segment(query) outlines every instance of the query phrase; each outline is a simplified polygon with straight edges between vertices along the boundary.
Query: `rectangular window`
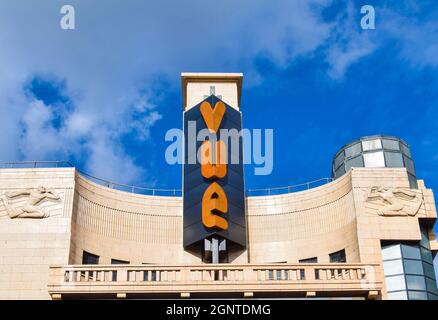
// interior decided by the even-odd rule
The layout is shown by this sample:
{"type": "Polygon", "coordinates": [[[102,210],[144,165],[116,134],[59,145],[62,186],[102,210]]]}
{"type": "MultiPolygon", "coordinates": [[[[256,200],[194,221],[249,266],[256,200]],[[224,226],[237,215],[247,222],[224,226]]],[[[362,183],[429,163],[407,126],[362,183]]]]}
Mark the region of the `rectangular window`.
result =
{"type": "Polygon", "coordinates": [[[336,169],[343,163],[344,159],[344,153],[342,152],[335,158],[334,163],[335,169],[336,169]]]}
{"type": "Polygon", "coordinates": [[[405,277],[402,275],[398,275],[400,276],[392,276],[386,277],[386,283],[387,289],[389,292],[392,291],[397,291],[406,290],[406,286],[405,277]]]}
{"type": "Polygon", "coordinates": [[[385,161],[383,152],[379,151],[381,152],[377,152],[367,153],[363,155],[364,159],[365,167],[371,168],[378,167],[385,167],[385,161]]]}
{"type": "Polygon", "coordinates": [[[400,291],[396,292],[389,292],[387,295],[388,299],[391,300],[407,300],[407,292],[405,291],[400,291]]]}
{"type": "Polygon", "coordinates": [[[345,251],[343,248],[342,250],[332,253],[329,255],[331,264],[332,263],[345,263],[346,261],[346,256],[345,251]]]}
{"type": "Polygon", "coordinates": [[[385,150],[385,157],[386,165],[387,167],[396,168],[400,167],[400,168],[404,167],[404,165],[403,158],[401,153],[390,152],[386,152],[385,150]]]}
{"type": "Polygon", "coordinates": [[[422,276],[407,275],[406,278],[407,286],[409,290],[421,290],[426,291],[426,285],[424,277],[422,276]]]}
{"type": "Polygon", "coordinates": [[[411,175],[415,175],[415,170],[413,162],[411,159],[405,156],[402,158],[404,158],[404,162],[405,166],[407,169],[408,173],[413,174],[411,175]]]}
{"type": "Polygon", "coordinates": [[[317,257],[313,257],[311,258],[303,259],[299,260],[299,263],[317,263],[318,261],[317,257]]]}
{"type": "Polygon", "coordinates": [[[82,264],[85,265],[94,264],[98,264],[99,262],[99,256],[93,254],[85,251],[83,251],[82,264]]]}
{"type": "Polygon", "coordinates": [[[355,144],[345,149],[345,157],[348,158],[349,158],[361,153],[362,150],[360,142],[355,144]]]}
{"type": "Polygon", "coordinates": [[[368,140],[362,141],[362,147],[364,151],[376,150],[377,149],[382,149],[382,144],[380,139],[376,139],[372,140],[368,140]]]}
{"type": "Polygon", "coordinates": [[[412,259],[416,259],[420,260],[421,259],[421,255],[419,247],[416,245],[412,245],[402,244],[402,250],[403,258],[412,259]]]}
{"type": "Polygon", "coordinates": [[[428,297],[427,296],[426,292],[416,291],[410,291],[408,292],[409,296],[409,300],[427,300],[428,297]]]}
{"type": "Polygon", "coordinates": [[[423,261],[427,262],[431,264],[433,264],[433,260],[432,255],[429,249],[422,247],[420,247],[421,254],[423,261]]]}
{"type": "Polygon", "coordinates": [[[350,159],[346,161],[345,170],[349,171],[348,170],[353,167],[364,167],[364,164],[362,156],[359,155],[359,156],[350,159]]]}
{"type": "Polygon", "coordinates": [[[404,259],[404,265],[405,273],[408,274],[419,275],[423,275],[423,270],[422,261],[420,260],[418,260],[404,259]]]}
{"type": "Polygon", "coordinates": [[[345,168],[344,166],[340,166],[335,172],[335,177],[339,177],[343,175],[344,173],[345,175],[345,168]]]}
{"type": "Polygon", "coordinates": [[[393,245],[388,245],[383,247],[382,250],[382,257],[384,261],[387,260],[397,259],[401,259],[402,255],[401,254],[400,244],[397,244],[393,245]]]}
{"type": "Polygon", "coordinates": [[[115,265],[120,264],[129,264],[129,261],[120,260],[116,259],[111,259],[111,264],[115,265]]]}
{"type": "Polygon", "coordinates": [[[383,262],[384,272],[385,276],[396,275],[403,274],[404,272],[403,266],[402,259],[398,259],[398,260],[385,261],[383,262]]]}
{"type": "Polygon", "coordinates": [[[397,140],[383,139],[382,140],[383,147],[384,149],[395,150],[400,150],[399,142],[397,140]]]}
{"type": "Polygon", "coordinates": [[[408,146],[407,146],[403,143],[401,143],[401,146],[402,152],[410,158],[411,156],[410,150],[409,150],[408,146]]]}
{"type": "Polygon", "coordinates": [[[435,273],[433,265],[426,262],[423,262],[423,265],[424,275],[432,279],[435,279],[435,273]]]}

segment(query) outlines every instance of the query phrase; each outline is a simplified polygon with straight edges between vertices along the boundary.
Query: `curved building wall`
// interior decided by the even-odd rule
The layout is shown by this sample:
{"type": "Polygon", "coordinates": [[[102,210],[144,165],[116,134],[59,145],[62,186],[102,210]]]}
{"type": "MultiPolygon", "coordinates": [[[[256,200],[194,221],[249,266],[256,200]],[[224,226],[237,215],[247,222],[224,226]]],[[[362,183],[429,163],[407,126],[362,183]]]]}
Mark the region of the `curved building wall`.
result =
{"type": "MultiPolygon", "coordinates": [[[[201,263],[201,253],[184,251],[182,243],[182,197],[169,197],[147,196],[119,191],[98,185],[77,174],[74,168],[35,168],[31,169],[0,169],[0,195],[7,196],[0,203],[0,265],[3,271],[0,275],[0,289],[0,298],[49,298],[47,291],[49,265],[82,264],[84,251],[99,256],[98,264],[110,264],[112,259],[129,262],[133,264],[190,265],[201,263]],[[29,200],[29,191],[36,191],[43,187],[58,195],[58,199],[40,203],[36,206],[48,214],[38,219],[10,218],[10,210],[20,211],[29,200]]],[[[425,238],[424,247],[436,252],[438,248],[433,230],[436,214],[433,192],[425,187],[423,181],[418,180],[418,189],[410,189],[407,169],[403,168],[352,168],[349,172],[329,184],[302,192],[262,197],[250,197],[246,198],[247,212],[248,247],[246,252],[234,252],[229,258],[229,263],[267,263],[284,262],[295,263],[304,259],[317,258],[319,263],[328,263],[330,254],[345,249],[347,263],[376,263],[383,267],[382,258],[382,246],[394,245],[394,241],[406,243],[418,243],[425,238]],[[389,199],[398,205],[393,207],[385,199],[389,199]]],[[[412,274],[406,274],[408,291],[412,274]]],[[[397,290],[388,286],[392,295],[397,290]]],[[[425,278],[431,279],[425,271],[425,278]]]]}
{"type": "Polygon", "coordinates": [[[96,184],[76,174],[76,185],[72,223],[72,250],[70,262],[74,264],[82,264],[83,250],[99,256],[99,263],[108,264],[114,259],[128,261],[132,263],[159,263],[173,264],[181,262],[183,253],[182,246],[182,198],[175,197],[146,196],[114,190],[96,184]]]}
{"type": "MultiPolygon", "coordinates": [[[[424,199],[416,217],[385,217],[377,214],[386,204],[379,199],[369,198],[374,186],[384,186],[392,190],[409,189],[408,175],[405,168],[357,168],[328,184],[305,191],[281,195],[246,197],[247,214],[248,246],[247,251],[230,253],[229,263],[272,263],[283,262],[296,263],[303,259],[316,258],[319,263],[329,262],[329,254],[345,249],[347,262],[380,261],[380,239],[393,239],[418,240],[420,235],[418,222],[412,223],[413,219],[435,217],[433,194],[423,186],[417,191],[419,199],[424,199]]],[[[202,263],[201,253],[185,251],[182,244],[182,197],[146,196],[114,190],[96,184],[77,174],[76,177],[71,228],[72,233],[70,256],[70,264],[81,264],[84,251],[98,255],[100,264],[108,264],[114,259],[136,263],[181,264],[190,263],[202,263]]]]}
{"type": "Polygon", "coordinates": [[[329,262],[329,254],[344,249],[348,262],[359,262],[359,255],[356,228],[356,220],[353,195],[350,175],[345,175],[340,179],[326,185],[306,191],[282,195],[259,197],[247,197],[250,262],[288,262],[295,263],[302,259],[317,258],[319,262],[329,262]]]}
{"type": "MultiPolygon", "coordinates": [[[[70,264],[81,264],[84,251],[100,256],[99,263],[108,264],[114,259],[136,263],[159,263],[164,264],[201,263],[201,256],[194,253],[184,251],[182,245],[182,197],[145,196],[110,189],[91,182],[77,174],[73,208],[70,264]]],[[[330,253],[345,249],[348,261],[353,262],[359,261],[354,203],[350,175],[346,175],[332,183],[306,191],[273,196],[247,198],[248,235],[248,252],[240,252],[229,257],[231,263],[262,262],[297,262],[302,259],[317,257],[319,262],[328,262],[330,253]]]]}

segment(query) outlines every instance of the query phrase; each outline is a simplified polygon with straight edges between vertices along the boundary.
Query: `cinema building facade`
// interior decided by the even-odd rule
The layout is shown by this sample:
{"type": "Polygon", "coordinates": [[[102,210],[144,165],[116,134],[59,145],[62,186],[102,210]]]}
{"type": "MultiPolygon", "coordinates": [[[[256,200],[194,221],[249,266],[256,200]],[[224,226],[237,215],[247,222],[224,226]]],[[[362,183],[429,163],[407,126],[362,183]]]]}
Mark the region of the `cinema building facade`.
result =
{"type": "MultiPolygon", "coordinates": [[[[236,297],[394,299],[438,299],[433,259],[438,248],[433,227],[436,219],[436,211],[433,194],[416,175],[409,148],[405,142],[395,137],[377,136],[363,138],[341,148],[333,160],[332,178],[299,188],[272,189],[266,192],[245,191],[242,164],[214,162],[208,148],[213,143],[206,141],[197,144],[208,161],[202,164],[189,164],[188,159],[194,151],[187,148],[187,125],[195,120],[199,127],[219,135],[218,147],[221,143],[219,128],[241,129],[240,97],[242,74],[182,74],[184,127],[186,143],[182,191],[144,189],[107,183],[82,173],[75,168],[61,163],[3,164],[0,173],[0,299],[17,299],[180,298],[211,298],[236,297]]],[[[234,157],[228,149],[225,155],[234,157]]]]}

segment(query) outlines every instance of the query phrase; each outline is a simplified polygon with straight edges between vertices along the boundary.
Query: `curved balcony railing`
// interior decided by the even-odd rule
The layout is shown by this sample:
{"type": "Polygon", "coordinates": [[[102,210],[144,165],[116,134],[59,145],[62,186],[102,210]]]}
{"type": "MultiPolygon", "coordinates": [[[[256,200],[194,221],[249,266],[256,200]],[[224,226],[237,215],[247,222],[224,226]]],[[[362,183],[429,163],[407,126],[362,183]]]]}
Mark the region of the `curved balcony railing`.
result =
{"type": "MultiPolygon", "coordinates": [[[[81,171],[82,170],[75,169],[83,176],[97,184],[116,190],[140,194],[158,196],[182,196],[182,190],[177,188],[150,188],[118,183],[96,177],[87,173],[81,171]]],[[[246,196],[264,196],[285,194],[294,192],[303,191],[323,185],[333,181],[333,178],[323,178],[303,183],[281,187],[254,189],[246,189],[246,196]]],[[[22,161],[20,162],[0,162],[0,168],[57,168],[76,167],[68,161],[22,161]]]]}
{"type": "Polygon", "coordinates": [[[100,294],[107,294],[115,296],[161,294],[180,294],[187,297],[192,293],[242,293],[247,292],[257,294],[281,295],[324,296],[349,296],[378,297],[382,289],[382,274],[377,264],[345,263],[327,264],[215,264],[172,266],[158,265],[77,265],[51,266],[49,273],[48,290],[52,297],[58,299],[78,296],[87,297],[94,297],[100,294]]]}

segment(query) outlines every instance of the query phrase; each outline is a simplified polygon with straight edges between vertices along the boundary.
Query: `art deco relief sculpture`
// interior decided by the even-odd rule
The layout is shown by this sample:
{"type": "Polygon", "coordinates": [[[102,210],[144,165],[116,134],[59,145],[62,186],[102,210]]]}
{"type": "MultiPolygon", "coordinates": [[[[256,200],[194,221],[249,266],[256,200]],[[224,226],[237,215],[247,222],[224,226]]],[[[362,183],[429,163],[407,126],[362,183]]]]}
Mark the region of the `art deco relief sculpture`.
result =
{"type": "Polygon", "coordinates": [[[45,201],[60,201],[60,196],[54,191],[41,186],[36,189],[29,189],[12,192],[7,192],[1,196],[1,200],[5,207],[8,215],[11,219],[18,218],[46,218],[51,215],[43,209],[38,206],[45,201]],[[29,196],[25,203],[21,206],[17,208],[12,207],[8,199],[18,198],[23,196],[29,196]]]}
{"type": "Polygon", "coordinates": [[[378,215],[383,216],[415,216],[418,212],[423,202],[423,196],[420,191],[416,192],[412,190],[401,189],[397,188],[377,187],[372,187],[368,193],[367,202],[376,202],[378,201],[385,205],[377,211],[378,215]]]}

